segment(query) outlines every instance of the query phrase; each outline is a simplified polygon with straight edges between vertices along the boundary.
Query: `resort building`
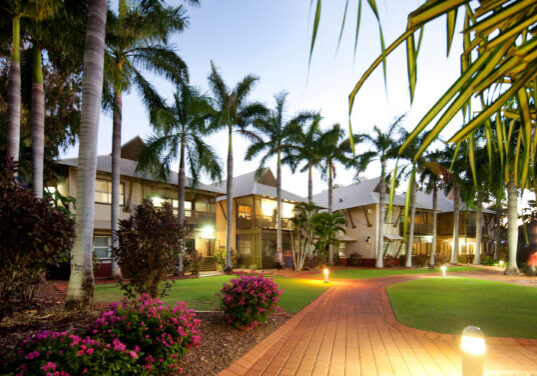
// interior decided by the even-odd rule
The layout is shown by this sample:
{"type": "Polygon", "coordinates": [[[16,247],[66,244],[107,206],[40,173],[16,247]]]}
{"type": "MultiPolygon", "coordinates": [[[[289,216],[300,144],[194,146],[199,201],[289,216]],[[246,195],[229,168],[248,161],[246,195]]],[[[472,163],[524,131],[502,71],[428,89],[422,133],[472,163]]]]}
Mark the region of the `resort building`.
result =
{"type": "MultiPolygon", "coordinates": [[[[151,199],[154,205],[160,206],[165,202],[172,204],[174,208],[178,208],[178,196],[177,173],[172,171],[168,181],[158,181],[149,175],[136,171],[138,153],[144,142],[138,136],[125,144],[121,148],[120,202],[119,219],[128,219],[136,206],[142,203],[142,199],[151,199]]],[[[191,179],[187,178],[186,185],[185,219],[192,227],[193,231],[191,237],[185,240],[186,249],[194,249],[201,252],[205,256],[212,256],[215,250],[216,208],[216,198],[225,193],[217,187],[200,183],[193,191],[191,179]]],[[[95,186],[94,250],[100,261],[101,267],[96,276],[108,276],[111,258],[111,155],[102,155],[97,157],[97,174],[95,186]]],[[[61,178],[52,186],[63,195],[77,197],[77,166],[78,158],[71,158],[58,161],[61,171],[61,178]]]]}
{"type": "MultiPolygon", "coordinates": [[[[276,180],[271,170],[267,168],[257,178],[255,171],[235,177],[233,181],[233,208],[232,219],[227,215],[227,201],[226,196],[217,197],[216,212],[216,242],[218,247],[226,247],[226,225],[228,220],[232,220],[231,247],[238,251],[239,259],[236,266],[247,268],[271,268],[275,265],[277,246],[277,240],[276,236],[277,222],[276,180]]],[[[295,204],[306,200],[302,197],[282,189],[282,246],[284,255],[291,253],[291,233],[292,225],[290,220],[294,215],[295,204]]],[[[226,181],[216,185],[217,190],[225,191],[226,181]]]]}
{"type": "MultiPolygon", "coordinates": [[[[380,177],[343,187],[333,189],[333,210],[343,213],[346,219],[346,233],[340,236],[340,244],[338,252],[341,262],[354,253],[362,256],[364,265],[371,266],[375,265],[378,236],[379,212],[379,185],[380,177]]],[[[432,195],[418,190],[416,197],[416,212],[414,226],[413,255],[426,255],[430,254],[433,237],[432,232],[433,215],[432,206],[432,195]]],[[[403,243],[405,196],[395,195],[393,202],[392,216],[386,215],[383,222],[384,230],[383,248],[385,255],[390,255],[396,257],[405,254],[406,247],[403,243]]],[[[437,253],[443,253],[448,257],[451,253],[453,241],[453,200],[445,196],[442,191],[438,191],[437,239],[437,253]]],[[[460,255],[472,255],[475,248],[475,212],[461,203],[459,250],[460,255]]],[[[484,222],[483,226],[482,251],[488,250],[489,244],[489,233],[492,229],[494,219],[493,212],[485,209],[483,213],[484,222]]],[[[313,196],[315,204],[327,208],[328,200],[327,190],[313,196]]],[[[387,191],[387,201],[389,196],[387,191]]]]}

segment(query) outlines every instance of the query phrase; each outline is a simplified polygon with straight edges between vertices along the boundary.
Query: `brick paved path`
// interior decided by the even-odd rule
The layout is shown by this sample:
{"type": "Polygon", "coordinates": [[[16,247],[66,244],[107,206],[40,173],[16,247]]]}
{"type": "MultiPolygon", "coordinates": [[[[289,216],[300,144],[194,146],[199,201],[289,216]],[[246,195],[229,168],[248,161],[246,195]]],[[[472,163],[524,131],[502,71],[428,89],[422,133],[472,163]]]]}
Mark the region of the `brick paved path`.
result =
{"type": "MultiPolygon", "coordinates": [[[[286,376],[317,375],[321,376],[418,375],[461,375],[461,357],[459,347],[460,336],[432,333],[406,327],[396,321],[385,291],[385,285],[425,277],[420,275],[401,276],[364,280],[342,281],[326,292],[220,374],[224,376],[251,375],[281,375],[286,376]]],[[[486,375],[537,375],[537,340],[502,338],[487,338],[487,356],[485,367],[486,375]]],[[[465,274],[465,276],[484,276],[478,273],[465,274]]]]}

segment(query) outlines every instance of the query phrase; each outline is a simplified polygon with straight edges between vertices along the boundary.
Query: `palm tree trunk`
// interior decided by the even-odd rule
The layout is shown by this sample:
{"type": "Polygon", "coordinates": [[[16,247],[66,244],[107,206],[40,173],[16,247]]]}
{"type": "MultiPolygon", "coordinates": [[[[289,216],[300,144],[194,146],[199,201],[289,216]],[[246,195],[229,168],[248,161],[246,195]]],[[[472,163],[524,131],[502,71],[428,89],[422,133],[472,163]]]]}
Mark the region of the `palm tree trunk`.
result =
{"type": "Polygon", "coordinates": [[[37,45],[33,45],[33,69],[31,117],[32,115],[32,172],[34,197],[39,198],[43,198],[43,170],[44,148],[45,126],[44,92],[43,87],[42,63],[41,54],[41,50],[37,45]]]}
{"type": "Polygon", "coordinates": [[[494,241],[494,257],[493,255],[494,260],[498,260],[500,256],[499,250],[501,237],[500,228],[501,205],[501,200],[497,198],[495,214],[494,241]]]}
{"type": "Polygon", "coordinates": [[[19,160],[20,130],[21,104],[21,83],[20,60],[20,16],[16,15],[12,20],[13,26],[13,44],[12,48],[8,81],[7,110],[7,135],[6,139],[7,143],[6,158],[12,158],[15,162],[19,160]]]}
{"type": "Polygon", "coordinates": [[[184,216],[185,194],[185,183],[186,179],[185,162],[185,142],[182,138],[180,148],[180,158],[178,180],[178,220],[181,226],[181,230],[179,246],[178,269],[178,274],[180,275],[184,274],[184,264],[183,260],[184,250],[184,216]]]}
{"type": "Polygon", "coordinates": [[[226,249],[226,263],[225,272],[232,272],[231,255],[231,239],[232,233],[233,211],[233,199],[232,195],[233,181],[233,159],[232,136],[232,127],[230,124],[228,129],[229,135],[228,153],[227,162],[227,182],[226,186],[227,200],[227,226],[226,249]]]}
{"type": "MultiPolygon", "coordinates": [[[[328,170],[328,212],[332,214],[333,206],[333,172],[331,160],[327,162],[328,170]]],[[[333,264],[334,266],[333,257],[333,248],[332,244],[327,245],[329,249],[328,260],[328,264],[332,266],[333,264]]]]}
{"type": "MultiPolygon", "coordinates": [[[[113,122],[112,143],[111,166],[112,179],[111,206],[111,227],[112,249],[117,249],[119,245],[117,234],[118,229],[120,189],[120,174],[121,152],[122,105],[122,90],[119,88],[115,88],[114,99],[113,122]]],[[[117,264],[116,258],[112,256],[111,273],[111,278],[118,278],[120,275],[120,269],[117,264]]]]}
{"type": "Polygon", "coordinates": [[[277,185],[276,189],[277,201],[277,244],[278,262],[280,262],[280,256],[283,251],[282,246],[282,211],[281,188],[281,152],[282,151],[278,150],[277,157],[277,185]]]}
{"type": "Polygon", "coordinates": [[[308,202],[311,203],[313,202],[313,187],[312,168],[313,170],[311,163],[309,163],[308,166],[308,202]]]}
{"type": "Polygon", "coordinates": [[[453,224],[453,245],[450,263],[454,264],[458,263],[459,235],[460,231],[460,191],[458,185],[454,184],[453,187],[454,201],[453,224]]]}
{"type": "Polygon", "coordinates": [[[518,275],[519,271],[517,265],[518,228],[518,195],[514,180],[514,175],[512,172],[510,178],[508,185],[508,249],[509,255],[508,266],[505,271],[505,274],[512,275],[518,275]]]}
{"type": "Polygon", "coordinates": [[[432,204],[433,210],[432,236],[432,241],[430,257],[429,262],[429,266],[435,266],[435,257],[437,241],[437,216],[438,194],[438,189],[435,183],[433,190],[433,194],[432,198],[433,202],[432,204]]]}
{"type": "Polygon", "coordinates": [[[405,267],[412,267],[412,259],[413,243],[415,223],[416,203],[415,196],[416,198],[416,193],[417,185],[415,175],[412,184],[411,194],[410,209],[410,220],[408,234],[407,248],[405,260],[405,267]]]}
{"type": "Polygon", "coordinates": [[[75,237],[71,272],[65,305],[69,309],[89,308],[93,298],[93,285],[94,281],[92,263],[94,216],[94,200],[96,169],[97,141],[103,81],[104,53],[104,47],[107,7],[107,0],[88,0],[88,15],[84,57],[82,89],[82,109],[79,142],[79,151],[77,181],[77,201],[75,237]]]}
{"type": "Polygon", "coordinates": [[[477,200],[476,221],[476,238],[474,254],[473,264],[477,265],[481,264],[481,252],[482,230],[482,200],[481,195],[478,191],[477,196],[477,200]]]}
{"type": "Polygon", "coordinates": [[[385,207],[386,195],[386,188],[385,177],[382,172],[379,182],[379,208],[378,229],[378,233],[376,255],[376,268],[383,268],[383,258],[384,256],[383,251],[384,229],[385,229],[384,222],[385,213],[386,209],[385,207]]]}

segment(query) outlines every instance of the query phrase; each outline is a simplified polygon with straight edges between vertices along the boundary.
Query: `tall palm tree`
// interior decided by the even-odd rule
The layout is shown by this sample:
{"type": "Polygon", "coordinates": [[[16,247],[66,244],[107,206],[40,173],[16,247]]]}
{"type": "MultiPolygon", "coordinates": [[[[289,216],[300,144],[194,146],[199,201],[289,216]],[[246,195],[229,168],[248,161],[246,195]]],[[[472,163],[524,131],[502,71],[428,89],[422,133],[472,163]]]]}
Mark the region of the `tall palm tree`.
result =
{"type": "Polygon", "coordinates": [[[252,75],[248,75],[238,82],[232,90],[228,88],[213,62],[211,62],[211,72],[208,78],[211,89],[213,93],[213,99],[216,106],[215,111],[215,115],[212,122],[212,129],[219,129],[225,128],[228,133],[227,176],[226,186],[227,216],[226,250],[226,264],[225,271],[232,271],[231,258],[231,241],[233,210],[232,196],[233,182],[233,131],[236,130],[245,135],[249,134],[245,129],[248,125],[252,123],[253,119],[267,112],[264,106],[258,103],[252,103],[248,102],[248,96],[252,90],[258,78],[252,75]]]}
{"type": "Polygon", "coordinates": [[[93,285],[94,281],[92,265],[94,210],[94,198],[96,171],[97,141],[101,99],[103,84],[104,56],[104,45],[107,10],[107,0],[88,0],[88,16],[84,55],[84,64],[82,98],[82,107],[77,179],[77,203],[75,232],[76,236],[74,245],[71,271],[65,307],[73,309],[90,307],[93,297],[93,285]]]}
{"type": "Polygon", "coordinates": [[[378,230],[376,257],[376,268],[383,268],[383,250],[382,245],[384,237],[384,219],[386,215],[386,187],[387,165],[388,162],[397,158],[400,144],[399,141],[399,136],[402,130],[401,123],[406,115],[402,115],[393,120],[385,132],[376,126],[374,126],[372,134],[361,134],[360,136],[363,141],[371,146],[367,154],[370,161],[376,160],[380,162],[379,196],[379,207],[378,230]]]}
{"type": "MultiPolygon", "coordinates": [[[[321,133],[318,144],[319,150],[320,161],[319,165],[321,169],[321,176],[327,180],[328,184],[328,213],[332,213],[333,209],[333,181],[336,170],[336,162],[344,166],[344,168],[350,168],[353,164],[353,159],[349,155],[350,150],[348,140],[343,139],[345,135],[343,130],[339,124],[334,124],[332,127],[321,133]]],[[[329,244],[329,248],[328,261],[329,265],[333,265],[333,249],[332,244],[329,244]]]]}
{"type": "Polygon", "coordinates": [[[283,92],[275,95],[276,106],[275,109],[270,111],[266,116],[260,117],[253,122],[253,127],[256,131],[256,135],[263,135],[267,139],[257,136],[247,150],[245,160],[250,161],[261,153],[264,153],[260,161],[259,167],[257,171],[259,176],[264,170],[266,163],[269,158],[276,157],[276,175],[277,185],[276,189],[277,207],[277,252],[282,252],[282,219],[281,214],[282,210],[281,189],[282,172],[281,174],[282,159],[291,155],[294,145],[293,141],[297,138],[303,124],[307,120],[313,116],[309,113],[301,113],[286,122],[285,115],[285,108],[287,92],[283,92]]]}
{"type": "MultiPolygon", "coordinates": [[[[153,110],[151,116],[151,123],[156,132],[146,141],[146,145],[140,154],[137,168],[142,171],[147,171],[157,178],[166,181],[170,175],[172,161],[178,159],[178,220],[183,223],[185,215],[185,199],[186,165],[188,164],[190,174],[192,178],[192,189],[197,186],[201,173],[207,173],[213,181],[221,179],[222,171],[220,161],[212,147],[203,140],[210,132],[207,123],[213,111],[208,98],[201,94],[197,89],[186,84],[181,84],[174,95],[174,101],[171,106],[166,106],[153,110]]],[[[181,233],[180,252],[182,256],[184,246],[184,234],[181,233]]],[[[182,257],[179,258],[179,273],[183,272],[182,257]]]]}
{"type": "MultiPolygon", "coordinates": [[[[109,101],[113,111],[112,154],[112,183],[111,222],[112,244],[113,249],[118,246],[117,234],[118,225],[120,189],[121,131],[122,123],[122,102],[123,94],[129,91],[133,87],[137,88],[142,97],[144,103],[149,109],[163,106],[162,100],[153,87],[138,68],[142,67],[167,78],[178,84],[189,79],[186,64],[174,51],[172,47],[167,45],[167,40],[171,33],[183,30],[187,21],[182,6],[174,7],[163,6],[160,0],[153,0],[140,3],[136,5],[128,4],[126,0],[120,0],[118,6],[118,15],[111,16],[108,22],[105,67],[105,99],[109,101]]],[[[120,272],[116,262],[112,259],[112,276],[116,276],[120,272]]]]}
{"type": "Polygon", "coordinates": [[[319,152],[318,154],[319,146],[318,144],[321,133],[320,128],[321,114],[317,113],[310,118],[310,122],[308,127],[301,127],[299,132],[293,137],[293,147],[290,153],[283,158],[283,163],[289,165],[294,173],[298,167],[302,162],[305,165],[298,171],[303,172],[308,172],[308,202],[313,203],[313,169],[319,165],[320,161],[319,152]]]}

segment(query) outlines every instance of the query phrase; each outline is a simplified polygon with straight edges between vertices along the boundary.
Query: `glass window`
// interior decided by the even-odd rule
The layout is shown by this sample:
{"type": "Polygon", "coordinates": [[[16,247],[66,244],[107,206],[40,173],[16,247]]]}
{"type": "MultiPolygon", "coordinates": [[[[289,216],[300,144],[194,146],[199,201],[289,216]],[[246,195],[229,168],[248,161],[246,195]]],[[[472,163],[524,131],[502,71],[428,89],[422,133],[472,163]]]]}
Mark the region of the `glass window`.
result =
{"type": "Polygon", "coordinates": [[[277,204],[275,200],[267,199],[262,199],[261,202],[262,215],[265,216],[273,216],[275,213],[276,208],[277,204]]]}
{"type": "MultiPolygon", "coordinates": [[[[101,179],[97,179],[95,187],[95,202],[98,203],[111,204],[112,200],[112,185],[111,181],[101,179]]],[[[124,205],[124,183],[120,183],[119,201],[120,205],[124,205]]]]}
{"type": "Polygon", "coordinates": [[[239,218],[251,218],[252,214],[252,207],[247,205],[240,205],[239,203],[238,207],[237,212],[239,218]]]}
{"type": "Polygon", "coordinates": [[[282,217],[285,218],[290,218],[294,217],[294,211],[295,205],[293,204],[284,202],[283,204],[282,202],[282,217]]]}
{"type": "Polygon", "coordinates": [[[104,237],[98,236],[100,237],[94,237],[93,248],[93,250],[96,255],[99,259],[107,259],[111,257],[111,238],[109,237],[104,237]]]}

